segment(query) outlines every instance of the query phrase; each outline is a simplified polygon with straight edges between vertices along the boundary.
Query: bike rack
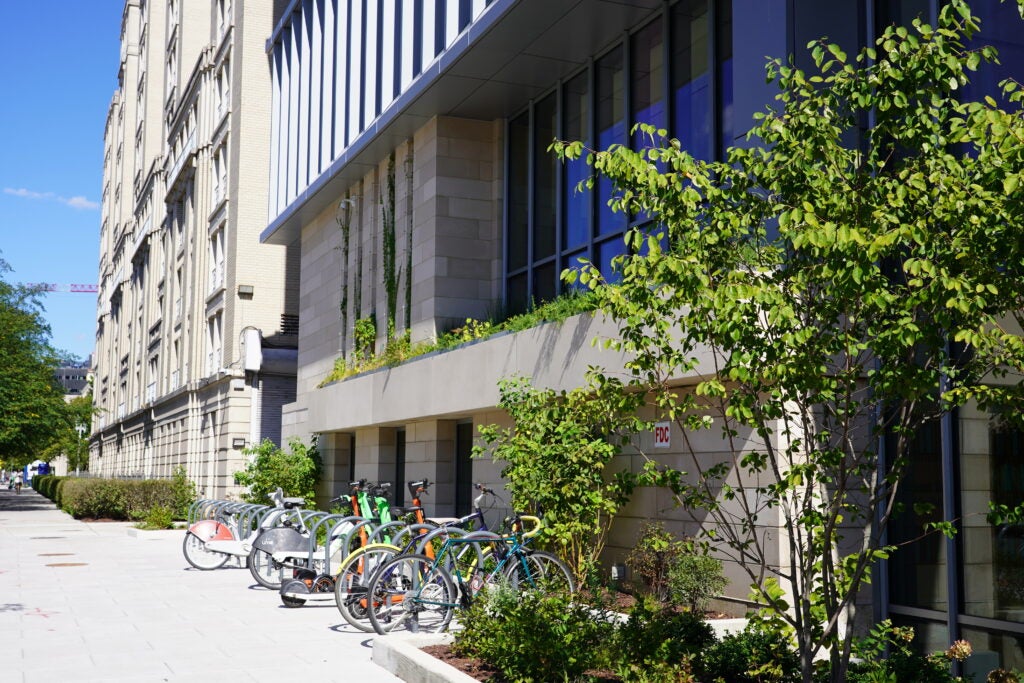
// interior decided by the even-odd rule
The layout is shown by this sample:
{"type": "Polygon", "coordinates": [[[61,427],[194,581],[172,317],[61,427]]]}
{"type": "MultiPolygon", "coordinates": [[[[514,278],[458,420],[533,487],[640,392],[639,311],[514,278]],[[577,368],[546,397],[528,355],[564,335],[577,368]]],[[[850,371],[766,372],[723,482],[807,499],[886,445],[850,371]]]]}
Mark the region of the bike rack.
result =
{"type": "MultiPolygon", "coordinates": [[[[367,541],[368,543],[381,542],[391,542],[386,540],[385,539],[385,534],[388,530],[395,529],[400,529],[406,527],[407,523],[399,520],[395,520],[384,524],[378,524],[370,534],[367,541]]],[[[379,517],[375,521],[379,521],[379,517]]]]}
{"type": "Polygon", "coordinates": [[[405,525],[405,528],[399,530],[392,539],[392,543],[400,548],[404,548],[407,543],[406,537],[417,533],[425,535],[438,528],[439,525],[429,522],[416,522],[405,525]]]}
{"type": "Polygon", "coordinates": [[[199,499],[190,505],[188,512],[187,518],[190,525],[203,519],[207,519],[211,518],[209,514],[210,508],[225,501],[211,499],[199,499]]]}
{"type": "Polygon", "coordinates": [[[363,523],[367,522],[366,517],[338,514],[328,514],[314,523],[310,530],[310,551],[308,559],[309,566],[313,566],[317,553],[322,550],[324,563],[321,573],[326,574],[331,574],[331,560],[334,555],[341,554],[342,559],[348,554],[353,533],[363,523]],[[316,542],[318,533],[321,528],[326,529],[325,544],[321,547],[316,542]],[[334,540],[340,538],[340,544],[335,546],[334,540]],[[349,527],[342,532],[341,530],[345,525],[349,527]],[[338,548],[332,552],[332,547],[338,548]]]}

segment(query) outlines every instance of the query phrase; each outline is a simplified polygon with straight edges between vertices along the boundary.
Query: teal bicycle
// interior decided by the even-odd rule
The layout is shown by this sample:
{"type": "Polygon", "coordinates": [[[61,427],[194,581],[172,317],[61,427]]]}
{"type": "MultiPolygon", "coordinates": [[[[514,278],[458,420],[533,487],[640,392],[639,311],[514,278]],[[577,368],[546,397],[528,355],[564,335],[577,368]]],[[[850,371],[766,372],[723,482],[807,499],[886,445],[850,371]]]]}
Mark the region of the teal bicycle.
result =
{"type": "Polygon", "coordinates": [[[374,632],[383,635],[403,628],[414,633],[447,630],[456,609],[467,605],[485,585],[503,580],[516,589],[534,588],[550,591],[575,591],[575,586],[571,571],[565,563],[552,553],[528,547],[529,540],[540,530],[540,520],[535,517],[518,516],[513,524],[513,532],[507,536],[481,532],[446,539],[435,559],[419,554],[403,554],[390,559],[376,569],[367,586],[368,602],[373,605],[368,614],[374,632]],[[462,563],[448,560],[449,555],[458,556],[465,544],[479,544],[485,546],[471,555],[485,559],[466,568],[462,563]],[[524,522],[535,526],[524,532],[524,522]]]}

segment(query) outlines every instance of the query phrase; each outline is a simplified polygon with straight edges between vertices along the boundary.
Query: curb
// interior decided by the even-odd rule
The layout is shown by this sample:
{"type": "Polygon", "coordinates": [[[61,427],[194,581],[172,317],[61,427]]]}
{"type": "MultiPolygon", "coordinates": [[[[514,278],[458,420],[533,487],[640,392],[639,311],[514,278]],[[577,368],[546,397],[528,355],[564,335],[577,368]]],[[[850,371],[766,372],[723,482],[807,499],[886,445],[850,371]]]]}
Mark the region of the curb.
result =
{"type": "Polygon", "coordinates": [[[372,662],[401,679],[410,683],[479,683],[475,679],[440,660],[424,652],[420,648],[430,645],[452,643],[452,635],[448,633],[436,634],[395,634],[375,637],[373,641],[372,662]]]}

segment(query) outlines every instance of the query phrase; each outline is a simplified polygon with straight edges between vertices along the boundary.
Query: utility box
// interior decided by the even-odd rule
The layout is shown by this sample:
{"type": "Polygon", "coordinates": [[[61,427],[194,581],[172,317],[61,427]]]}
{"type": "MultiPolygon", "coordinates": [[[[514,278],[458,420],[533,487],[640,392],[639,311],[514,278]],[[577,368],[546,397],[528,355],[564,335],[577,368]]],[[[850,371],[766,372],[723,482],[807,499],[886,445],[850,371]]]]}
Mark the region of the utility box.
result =
{"type": "Polygon", "coordinates": [[[260,330],[253,328],[247,328],[243,331],[242,344],[242,351],[243,369],[248,372],[257,372],[261,369],[263,358],[262,353],[261,334],[260,330]]]}

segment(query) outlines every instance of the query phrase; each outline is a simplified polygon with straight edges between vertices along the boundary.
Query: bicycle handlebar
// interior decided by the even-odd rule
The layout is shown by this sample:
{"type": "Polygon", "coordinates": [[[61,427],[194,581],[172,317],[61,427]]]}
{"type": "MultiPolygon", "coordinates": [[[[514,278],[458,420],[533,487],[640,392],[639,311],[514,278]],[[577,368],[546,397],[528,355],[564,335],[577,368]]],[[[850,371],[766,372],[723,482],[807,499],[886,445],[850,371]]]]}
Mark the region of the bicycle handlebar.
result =
{"type": "Polygon", "coordinates": [[[513,531],[516,531],[516,525],[519,525],[523,538],[530,538],[536,535],[540,532],[542,526],[542,522],[540,518],[532,515],[518,515],[516,519],[513,523],[513,531]],[[528,530],[524,529],[527,523],[533,526],[528,530]]]}
{"type": "Polygon", "coordinates": [[[416,498],[422,493],[426,493],[430,485],[430,481],[425,478],[418,481],[408,482],[407,486],[410,493],[411,497],[416,498]]]}

